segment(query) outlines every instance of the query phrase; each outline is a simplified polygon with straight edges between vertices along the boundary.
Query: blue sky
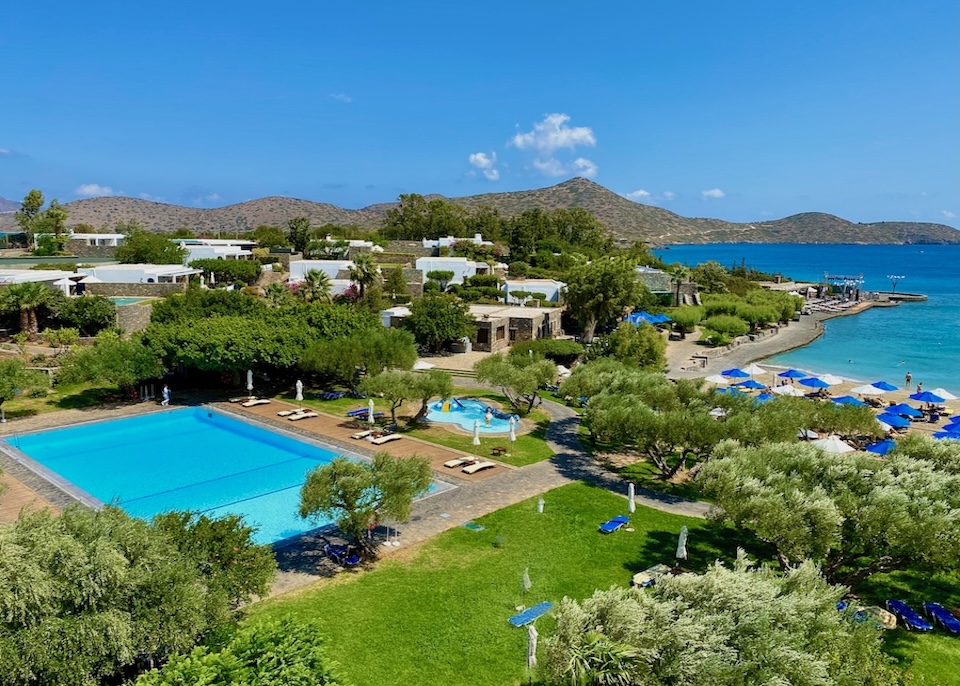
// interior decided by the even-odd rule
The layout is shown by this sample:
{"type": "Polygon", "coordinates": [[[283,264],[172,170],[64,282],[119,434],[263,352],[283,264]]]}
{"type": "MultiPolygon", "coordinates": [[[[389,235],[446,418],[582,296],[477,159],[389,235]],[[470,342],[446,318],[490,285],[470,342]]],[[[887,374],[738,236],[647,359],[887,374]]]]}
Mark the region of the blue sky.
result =
{"type": "Polygon", "coordinates": [[[452,196],[542,187],[582,174],[621,194],[686,215],[749,221],[822,210],[857,221],[916,220],[960,224],[960,4],[945,0],[776,3],[747,0],[736,2],[432,2],[200,2],[132,3],[107,0],[91,3],[37,1],[5,7],[0,53],[4,76],[0,97],[0,196],[18,200],[33,186],[63,201],[100,194],[121,194],[207,208],[269,195],[288,195],[357,208],[411,191],[452,196]]]}

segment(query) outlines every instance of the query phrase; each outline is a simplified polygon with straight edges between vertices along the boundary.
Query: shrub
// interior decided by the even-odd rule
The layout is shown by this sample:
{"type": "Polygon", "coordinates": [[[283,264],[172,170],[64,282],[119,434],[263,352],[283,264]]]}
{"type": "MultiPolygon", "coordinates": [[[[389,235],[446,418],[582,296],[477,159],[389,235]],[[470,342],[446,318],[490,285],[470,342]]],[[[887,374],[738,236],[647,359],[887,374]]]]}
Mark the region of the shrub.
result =
{"type": "Polygon", "coordinates": [[[225,283],[241,282],[251,286],[259,277],[262,271],[259,261],[247,260],[200,259],[192,261],[189,266],[214,274],[218,282],[225,283]]]}
{"type": "Polygon", "coordinates": [[[750,324],[736,316],[724,315],[715,315],[707,319],[705,323],[706,328],[718,333],[725,334],[734,337],[747,334],[750,330],[750,324]]]}
{"type": "Polygon", "coordinates": [[[542,356],[556,363],[569,367],[584,353],[584,345],[571,340],[561,340],[541,339],[543,340],[523,341],[518,343],[511,347],[509,355],[529,355],[531,350],[537,355],[542,356]]]}

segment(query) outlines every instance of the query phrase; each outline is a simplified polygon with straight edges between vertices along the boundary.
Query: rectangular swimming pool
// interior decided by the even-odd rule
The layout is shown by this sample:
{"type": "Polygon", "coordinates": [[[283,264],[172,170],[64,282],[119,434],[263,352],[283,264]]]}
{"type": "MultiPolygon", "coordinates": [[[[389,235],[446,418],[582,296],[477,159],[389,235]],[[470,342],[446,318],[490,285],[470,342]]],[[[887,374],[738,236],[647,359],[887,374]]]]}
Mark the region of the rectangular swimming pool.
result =
{"type": "Polygon", "coordinates": [[[326,524],[314,524],[298,517],[299,492],[308,470],[332,461],[336,452],[202,408],[187,408],[124,419],[100,422],[8,438],[5,442],[102,502],[116,504],[133,516],[146,518],[170,510],[193,510],[215,517],[226,513],[243,515],[247,523],[259,528],[255,536],[258,543],[272,543],[326,524]]]}
{"type": "Polygon", "coordinates": [[[136,304],[150,299],[152,298],[140,297],[126,297],[114,296],[109,298],[116,306],[120,306],[136,304]]]}

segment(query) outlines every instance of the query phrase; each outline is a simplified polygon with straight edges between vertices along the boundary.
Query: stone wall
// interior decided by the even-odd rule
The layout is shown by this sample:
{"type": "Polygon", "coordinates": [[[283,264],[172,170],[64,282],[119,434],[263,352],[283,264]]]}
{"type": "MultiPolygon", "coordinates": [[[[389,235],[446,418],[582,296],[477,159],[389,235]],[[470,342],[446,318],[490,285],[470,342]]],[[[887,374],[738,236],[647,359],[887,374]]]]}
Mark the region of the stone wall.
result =
{"type": "Polygon", "coordinates": [[[187,283],[137,283],[133,284],[117,283],[94,283],[85,285],[85,291],[93,295],[100,295],[108,297],[164,297],[170,294],[186,292],[187,283]]]}
{"type": "Polygon", "coordinates": [[[65,250],[71,254],[78,257],[88,257],[111,258],[115,257],[117,246],[93,246],[87,245],[85,239],[68,239],[65,244],[65,250]]]}
{"type": "Polygon", "coordinates": [[[415,264],[416,256],[405,253],[391,253],[385,252],[383,253],[376,253],[374,259],[377,264],[381,264],[402,265],[411,267],[415,264]]]}
{"type": "Polygon", "coordinates": [[[426,257],[435,255],[435,248],[424,248],[421,241],[409,241],[393,240],[388,242],[386,250],[391,253],[404,253],[412,255],[416,257],[426,257]]]}
{"type": "Polygon", "coordinates": [[[298,261],[303,259],[302,253],[296,253],[282,252],[280,253],[270,252],[269,256],[273,261],[281,263],[284,267],[285,271],[289,271],[290,263],[292,261],[298,261]]]}
{"type": "Polygon", "coordinates": [[[144,302],[118,306],[116,313],[117,326],[127,335],[144,330],[150,322],[150,318],[152,310],[152,301],[144,301],[144,302]]]}

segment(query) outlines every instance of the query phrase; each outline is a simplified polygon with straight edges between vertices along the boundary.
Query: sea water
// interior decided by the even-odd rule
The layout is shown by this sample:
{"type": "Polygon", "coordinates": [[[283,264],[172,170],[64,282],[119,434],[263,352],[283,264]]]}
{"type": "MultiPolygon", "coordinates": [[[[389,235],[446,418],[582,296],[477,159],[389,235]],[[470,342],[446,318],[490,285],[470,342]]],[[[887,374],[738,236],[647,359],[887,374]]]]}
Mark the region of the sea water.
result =
{"type": "Polygon", "coordinates": [[[941,386],[960,396],[960,245],[875,245],[714,244],[675,246],[654,252],[666,262],[693,265],[712,259],[729,268],[744,261],[747,267],[770,273],[779,273],[794,280],[820,282],[826,274],[864,277],[863,290],[888,291],[893,288],[888,276],[904,276],[897,286],[897,292],[921,293],[929,296],[926,302],[908,302],[891,308],[873,308],[861,314],[830,319],[825,324],[826,334],[810,345],[773,357],[771,363],[821,373],[830,373],[865,382],[885,380],[902,387],[907,372],[928,391],[941,386]]]}

